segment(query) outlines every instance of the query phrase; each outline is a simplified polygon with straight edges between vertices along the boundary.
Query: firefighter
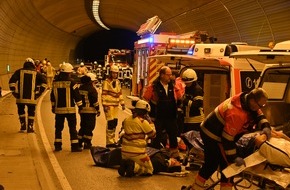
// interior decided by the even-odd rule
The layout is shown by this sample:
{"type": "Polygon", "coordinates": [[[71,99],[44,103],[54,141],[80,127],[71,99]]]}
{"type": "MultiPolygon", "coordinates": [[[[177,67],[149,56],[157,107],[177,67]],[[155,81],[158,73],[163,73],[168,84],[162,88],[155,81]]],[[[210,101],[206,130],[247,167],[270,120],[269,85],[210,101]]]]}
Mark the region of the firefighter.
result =
{"type": "Polygon", "coordinates": [[[17,105],[19,118],[21,127],[20,126],[20,131],[23,132],[27,129],[27,133],[33,133],[34,131],[33,127],[35,114],[35,109],[38,97],[44,92],[47,86],[45,77],[41,73],[37,72],[33,59],[27,58],[24,63],[23,68],[17,70],[12,76],[9,81],[9,87],[13,95],[16,99],[16,103],[17,105]],[[28,111],[28,120],[26,118],[25,107],[27,107],[28,111]],[[28,121],[28,125],[27,126],[26,121],[28,121]]]}
{"type": "Polygon", "coordinates": [[[132,81],[131,83],[132,78],[132,74],[131,70],[129,66],[127,66],[124,70],[123,74],[124,72],[124,84],[127,88],[131,88],[131,85],[132,81]]]}
{"type": "Polygon", "coordinates": [[[96,76],[92,73],[88,73],[88,74],[82,77],[81,78],[81,84],[79,90],[80,93],[82,97],[83,108],[80,112],[80,129],[78,132],[79,145],[81,148],[84,147],[84,149],[90,149],[92,145],[91,141],[93,136],[93,131],[95,128],[96,121],[96,117],[100,116],[98,97],[98,93],[97,90],[94,85],[94,81],[97,81],[96,76]]]}
{"type": "Polygon", "coordinates": [[[55,76],[55,69],[51,64],[48,60],[47,65],[45,69],[47,70],[45,70],[46,74],[47,84],[49,89],[51,89],[54,76],[55,76]]]}
{"type": "Polygon", "coordinates": [[[79,77],[81,77],[88,73],[88,69],[87,68],[84,64],[85,63],[81,62],[79,68],[78,66],[77,73],[79,77]]]}
{"type": "Polygon", "coordinates": [[[107,119],[106,140],[106,146],[109,147],[114,147],[118,146],[118,145],[115,140],[115,132],[118,122],[118,109],[119,103],[122,107],[122,110],[125,110],[125,105],[122,93],[122,89],[120,81],[117,79],[118,77],[119,68],[115,65],[112,65],[110,69],[110,73],[109,77],[105,80],[103,81],[102,88],[102,92],[101,96],[103,108],[105,113],[106,121],[107,119]]]}
{"type": "Polygon", "coordinates": [[[124,79],[123,70],[121,66],[119,66],[118,79],[120,82],[122,87],[124,83],[124,79]]]}
{"type": "Polygon", "coordinates": [[[177,121],[177,114],[178,102],[182,97],[181,91],[173,85],[173,83],[171,79],[172,73],[171,69],[167,66],[163,66],[159,72],[159,77],[144,89],[143,97],[146,101],[150,103],[151,109],[150,115],[154,120],[155,125],[156,129],[156,138],[152,142],[152,147],[159,149],[166,146],[167,142],[167,134],[169,139],[170,153],[172,158],[179,158],[179,153],[177,139],[178,132],[177,121]]]}
{"type": "Polygon", "coordinates": [[[184,123],[182,132],[184,133],[189,131],[192,130],[199,131],[200,129],[200,125],[204,119],[203,104],[203,97],[204,93],[203,90],[197,82],[198,77],[197,76],[196,72],[192,69],[186,69],[182,74],[182,80],[185,84],[186,85],[185,89],[185,93],[183,97],[182,106],[183,104],[184,123]]]}
{"type": "Polygon", "coordinates": [[[132,115],[125,119],[122,124],[122,128],[124,132],[122,136],[122,160],[119,168],[118,173],[122,176],[130,177],[134,175],[149,175],[149,176],[153,174],[153,168],[151,160],[146,151],[147,143],[147,138],[154,138],[156,134],[155,127],[148,114],[151,110],[149,103],[143,100],[138,100],[135,104],[134,108],[132,111],[132,115]]]}
{"type": "MultiPolygon", "coordinates": [[[[201,125],[200,135],[204,144],[204,163],[198,173],[193,184],[187,187],[183,186],[182,189],[186,190],[195,189],[206,189],[205,183],[219,167],[220,172],[232,163],[234,163],[238,166],[246,165],[243,158],[237,156],[236,142],[243,134],[259,130],[261,130],[261,134],[265,134],[268,141],[271,136],[271,129],[270,124],[261,110],[267,103],[268,96],[264,89],[260,88],[256,88],[248,93],[243,92],[226,100],[216,107],[215,110],[210,113],[201,125]]],[[[223,173],[221,172],[221,190],[231,190],[232,188],[233,179],[227,179],[223,173]]]]}
{"type": "Polygon", "coordinates": [[[103,76],[102,65],[99,64],[96,70],[96,71],[98,82],[99,83],[101,84],[103,79],[103,76]]]}
{"type": "Polygon", "coordinates": [[[78,137],[76,127],[77,122],[76,117],[76,111],[75,106],[76,104],[81,112],[82,108],[82,101],[81,96],[79,92],[78,84],[72,79],[70,75],[73,71],[73,67],[70,63],[66,63],[61,66],[60,70],[60,74],[56,76],[52,86],[52,90],[50,96],[52,111],[55,115],[55,140],[54,144],[55,148],[55,151],[62,151],[62,133],[64,126],[65,119],[67,119],[70,134],[71,146],[71,151],[76,152],[83,151],[79,146],[78,141],[78,137]]]}

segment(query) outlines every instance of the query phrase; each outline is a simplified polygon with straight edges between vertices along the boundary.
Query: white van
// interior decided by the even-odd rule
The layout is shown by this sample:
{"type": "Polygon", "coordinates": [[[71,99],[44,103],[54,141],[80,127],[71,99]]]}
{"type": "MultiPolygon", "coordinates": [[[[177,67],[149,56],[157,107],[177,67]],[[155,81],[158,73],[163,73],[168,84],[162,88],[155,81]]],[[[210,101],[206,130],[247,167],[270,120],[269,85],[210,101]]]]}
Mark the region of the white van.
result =
{"type": "Polygon", "coordinates": [[[258,51],[245,51],[232,53],[231,56],[236,59],[246,59],[250,62],[257,61],[261,62],[265,64],[265,66],[257,83],[256,86],[265,89],[269,96],[268,105],[263,109],[264,113],[267,117],[272,126],[278,127],[287,127],[289,133],[290,131],[290,41],[285,41],[280,43],[277,43],[273,49],[262,49],[258,51]]]}

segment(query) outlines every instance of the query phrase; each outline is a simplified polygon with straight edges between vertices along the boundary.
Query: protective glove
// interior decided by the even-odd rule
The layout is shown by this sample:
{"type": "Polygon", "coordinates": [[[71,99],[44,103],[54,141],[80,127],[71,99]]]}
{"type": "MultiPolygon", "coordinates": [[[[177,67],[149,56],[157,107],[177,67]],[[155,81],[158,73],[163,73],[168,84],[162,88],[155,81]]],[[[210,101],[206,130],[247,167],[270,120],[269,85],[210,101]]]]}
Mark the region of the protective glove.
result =
{"type": "Polygon", "coordinates": [[[103,108],[105,113],[107,113],[109,111],[109,107],[108,106],[104,106],[103,108]]]}
{"type": "Polygon", "coordinates": [[[265,134],[267,136],[267,140],[269,140],[271,137],[271,129],[269,127],[265,127],[265,129],[264,127],[260,134],[263,135],[261,134],[265,134]]]}
{"type": "Polygon", "coordinates": [[[122,105],[122,110],[125,110],[125,105],[122,105]]]}
{"type": "Polygon", "coordinates": [[[96,116],[99,117],[101,113],[100,112],[98,109],[96,116]]]}
{"type": "Polygon", "coordinates": [[[239,157],[237,157],[237,159],[236,157],[234,161],[237,167],[238,166],[244,165],[246,168],[246,164],[243,158],[239,157]]]}

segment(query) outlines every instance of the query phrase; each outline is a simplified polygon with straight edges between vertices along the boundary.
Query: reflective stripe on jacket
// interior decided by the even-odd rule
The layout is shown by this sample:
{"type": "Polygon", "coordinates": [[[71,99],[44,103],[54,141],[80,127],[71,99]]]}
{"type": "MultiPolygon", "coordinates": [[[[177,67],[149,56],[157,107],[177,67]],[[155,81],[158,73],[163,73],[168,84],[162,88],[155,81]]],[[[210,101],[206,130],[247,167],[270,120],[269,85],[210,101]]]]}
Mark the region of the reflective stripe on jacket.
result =
{"type": "Polygon", "coordinates": [[[72,79],[63,79],[59,80],[58,77],[53,83],[52,92],[51,90],[50,98],[52,106],[55,110],[56,115],[57,114],[61,114],[76,113],[76,109],[75,105],[80,106],[82,106],[82,101],[81,96],[79,93],[78,83],[77,85],[72,79]]]}
{"type": "Polygon", "coordinates": [[[149,122],[148,121],[143,119],[143,118],[130,116],[123,121],[122,125],[125,133],[122,137],[122,152],[137,154],[142,154],[146,153],[147,142],[146,141],[146,136],[150,138],[154,138],[156,133],[154,124],[149,124],[149,122]]]}
{"type": "Polygon", "coordinates": [[[241,93],[226,100],[219,105],[213,112],[209,114],[205,120],[201,125],[201,130],[209,137],[217,141],[222,143],[222,146],[227,157],[228,161],[232,162],[235,157],[236,159],[236,148],[235,141],[237,140],[235,137],[240,134],[242,134],[249,131],[254,124],[256,124],[256,130],[259,130],[265,127],[271,127],[268,121],[263,114],[261,110],[259,110],[256,112],[251,111],[247,111],[242,105],[246,105],[245,93],[241,93]]]}
{"type": "Polygon", "coordinates": [[[105,106],[113,106],[124,105],[124,101],[122,93],[122,89],[120,81],[117,79],[111,80],[113,79],[107,78],[104,82],[103,80],[102,89],[102,94],[101,96],[102,100],[102,104],[105,106]],[[114,86],[113,83],[116,83],[114,86]]]}

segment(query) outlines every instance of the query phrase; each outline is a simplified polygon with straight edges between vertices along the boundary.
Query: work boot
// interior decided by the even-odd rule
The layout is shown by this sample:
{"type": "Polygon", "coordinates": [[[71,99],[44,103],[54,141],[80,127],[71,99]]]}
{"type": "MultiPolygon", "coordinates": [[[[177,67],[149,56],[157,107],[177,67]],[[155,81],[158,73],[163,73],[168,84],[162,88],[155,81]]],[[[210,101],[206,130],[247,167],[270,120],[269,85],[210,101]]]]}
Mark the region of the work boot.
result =
{"type": "Polygon", "coordinates": [[[34,130],[32,125],[28,125],[27,132],[28,133],[34,133],[34,130]]]}
{"type": "Polygon", "coordinates": [[[34,121],[34,119],[30,119],[29,117],[28,122],[27,134],[28,133],[33,133],[34,131],[33,127],[34,121]]]}
{"type": "Polygon", "coordinates": [[[85,138],[84,141],[84,149],[90,149],[92,146],[91,139],[89,139],[85,138]]]}
{"type": "Polygon", "coordinates": [[[118,171],[119,175],[124,177],[125,176],[126,168],[126,160],[122,159],[120,164],[120,168],[119,166],[118,171]]]}
{"type": "Polygon", "coordinates": [[[134,171],[135,163],[134,161],[128,159],[128,161],[127,159],[125,163],[126,167],[125,176],[127,177],[131,177],[135,175],[134,171]]]}
{"type": "Polygon", "coordinates": [[[84,143],[83,139],[78,139],[78,143],[80,148],[83,148],[83,141],[84,143]]]}
{"type": "Polygon", "coordinates": [[[60,142],[56,142],[54,143],[55,149],[56,153],[57,152],[62,150],[62,143],[60,142]]]}
{"type": "Polygon", "coordinates": [[[82,148],[80,148],[78,143],[72,143],[71,146],[71,152],[81,152],[82,150],[82,148]]]}
{"type": "Polygon", "coordinates": [[[24,133],[26,130],[26,123],[24,122],[25,123],[21,123],[21,127],[20,132],[24,133]]]}

